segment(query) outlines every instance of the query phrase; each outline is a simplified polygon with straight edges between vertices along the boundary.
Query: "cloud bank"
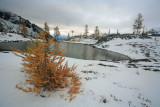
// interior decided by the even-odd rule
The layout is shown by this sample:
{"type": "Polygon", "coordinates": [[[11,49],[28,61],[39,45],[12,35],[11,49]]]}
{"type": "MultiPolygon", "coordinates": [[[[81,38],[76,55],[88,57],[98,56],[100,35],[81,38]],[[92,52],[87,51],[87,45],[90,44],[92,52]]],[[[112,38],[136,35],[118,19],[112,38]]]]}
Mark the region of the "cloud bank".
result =
{"type": "Polygon", "coordinates": [[[132,25],[138,13],[142,13],[144,17],[144,25],[148,28],[156,27],[160,27],[160,11],[159,13],[160,8],[159,3],[160,5],[160,0],[0,0],[0,7],[6,9],[19,15],[27,19],[43,28],[43,23],[47,21],[49,25],[52,33],[55,26],[59,26],[60,30],[62,34],[66,34],[72,30],[74,30],[76,35],[77,34],[83,34],[85,24],[88,24],[90,33],[93,33],[95,26],[99,26],[100,31],[103,33],[107,33],[109,29],[111,29],[111,33],[116,31],[118,28],[120,33],[123,33],[132,32],[132,25]]]}

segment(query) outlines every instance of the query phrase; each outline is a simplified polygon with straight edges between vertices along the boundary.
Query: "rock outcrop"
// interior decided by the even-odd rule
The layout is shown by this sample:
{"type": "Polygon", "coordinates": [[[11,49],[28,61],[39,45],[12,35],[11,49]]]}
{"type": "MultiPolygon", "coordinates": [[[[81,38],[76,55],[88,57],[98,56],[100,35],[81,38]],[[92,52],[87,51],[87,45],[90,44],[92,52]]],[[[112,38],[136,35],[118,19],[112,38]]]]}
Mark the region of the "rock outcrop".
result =
{"type": "Polygon", "coordinates": [[[41,33],[39,32],[44,30],[42,29],[36,25],[30,22],[30,21],[23,18],[22,17],[15,14],[14,13],[2,10],[0,10],[0,32],[13,33],[21,34],[22,32],[21,27],[20,29],[19,25],[25,23],[26,27],[28,31],[28,33],[27,31],[28,36],[36,37],[38,33],[41,33]]]}

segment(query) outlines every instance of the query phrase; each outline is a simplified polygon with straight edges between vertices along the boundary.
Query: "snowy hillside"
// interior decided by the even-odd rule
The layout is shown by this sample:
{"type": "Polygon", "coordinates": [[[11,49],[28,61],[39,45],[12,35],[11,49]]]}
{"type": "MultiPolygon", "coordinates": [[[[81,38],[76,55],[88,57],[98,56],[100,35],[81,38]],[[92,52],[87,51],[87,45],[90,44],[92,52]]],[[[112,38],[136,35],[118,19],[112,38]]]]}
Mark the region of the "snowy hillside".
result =
{"type": "Polygon", "coordinates": [[[144,38],[140,38],[136,37],[138,38],[126,39],[116,38],[112,40],[106,42],[102,42],[95,45],[95,47],[96,47],[112,51],[116,52],[121,53],[130,57],[134,59],[141,59],[145,58],[156,59],[158,56],[159,58],[160,50],[159,51],[160,47],[159,41],[160,43],[160,38],[158,37],[144,38]]]}
{"type": "Polygon", "coordinates": [[[14,33],[5,33],[7,34],[0,33],[0,42],[4,42],[13,41],[13,42],[20,41],[30,41],[30,38],[25,38],[21,35],[14,33]]]}
{"type": "Polygon", "coordinates": [[[160,28],[153,28],[149,30],[148,33],[151,35],[160,35],[160,28]]]}
{"type": "Polygon", "coordinates": [[[29,21],[25,19],[22,18],[22,17],[10,12],[2,10],[0,10],[0,32],[15,33],[19,34],[23,33],[21,31],[21,27],[20,29],[19,24],[25,23],[26,25],[27,30],[28,28],[28,32],[27,32],[29,36],[36,37],[38,33],[42,30],[44,29],[39,28],[37,25],[33,24],[29,21]]]}

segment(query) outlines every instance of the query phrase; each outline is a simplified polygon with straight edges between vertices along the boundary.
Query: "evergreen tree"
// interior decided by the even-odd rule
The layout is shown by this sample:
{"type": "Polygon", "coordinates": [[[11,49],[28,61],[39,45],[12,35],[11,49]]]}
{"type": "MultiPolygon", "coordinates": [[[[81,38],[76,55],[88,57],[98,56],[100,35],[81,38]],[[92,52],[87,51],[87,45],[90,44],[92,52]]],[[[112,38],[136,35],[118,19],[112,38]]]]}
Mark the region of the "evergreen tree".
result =
{"type": "Polygon", "coordinates": [[[96,39],[98,37],[100,33],[97,25],[95,28],[95,35],[94,33],[95,37],[96,39]]]}

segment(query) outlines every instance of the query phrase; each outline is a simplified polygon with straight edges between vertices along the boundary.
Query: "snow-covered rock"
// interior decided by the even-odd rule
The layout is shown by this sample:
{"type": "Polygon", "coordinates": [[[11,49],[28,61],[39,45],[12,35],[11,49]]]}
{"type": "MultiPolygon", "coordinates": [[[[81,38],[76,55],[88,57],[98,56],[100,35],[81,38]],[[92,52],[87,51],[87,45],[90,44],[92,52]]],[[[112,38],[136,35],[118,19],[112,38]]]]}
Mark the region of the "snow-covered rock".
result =
{"type": "Polygon", "coordinates": [[[149,30],[148,33],[151,35],[160,35],[160,28],[153,28],[149,30]]]}
{"type": "Polygon", "coordinates": [[[21,27],[20,29],[19,24],[25,23],[26,25],[27,30],[28,28],[28,32],[27,32],[29,36],[36,37],[39,32],[44,30],[42,29],[36,25],[31,23],[30,21],[23,18],[22,17],[10,12],[2,10],[0,10],[0,32],[15,33],[21,34],[22,33],[21,31],[21,27]]]}

